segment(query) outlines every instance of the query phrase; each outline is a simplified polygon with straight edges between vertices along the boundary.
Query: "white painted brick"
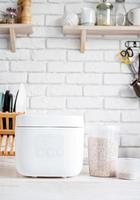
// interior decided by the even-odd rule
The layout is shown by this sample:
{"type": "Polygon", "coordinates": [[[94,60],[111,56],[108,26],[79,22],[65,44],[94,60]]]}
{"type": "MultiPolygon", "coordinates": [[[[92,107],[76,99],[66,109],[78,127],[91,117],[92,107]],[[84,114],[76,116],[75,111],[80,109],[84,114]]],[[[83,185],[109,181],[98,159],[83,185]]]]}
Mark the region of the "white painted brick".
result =
{"type": "MultiPolygon", "coordinates": [[[[27,86],[27,94],[28,98],[27,102],[28,112],[51,114],[58,113],[75,114],[84,114],[86,122],[86,127],[97,124],[101,125],[106,124],[120,126],[121,141],[122,151],[122,155],[131,156],[140,155],[140,151],[138,147],[140,147],[140,116],[139,112],[140,106],[139,100],[137,100],[133,88],[128,85],[133,78],[127,66],[120,63],[116,56],[120,49],[125,49],[124,44],[126,40],[138,40],[138,36],[127,36],[123,37],[117,36],[87,36],[86,49],[84,54],[79,53],[80,44],[79,35],[64,35],[61,26],[61,18],[63,15],[65,6],[67,12],[80,12],[82,7],[90,7],[95,8],[99,0],[33,0],[32,5],[33,16],[32,14],[33,33],[29,37],[23,36],[17,37],[17,48],[16,53],[9,52],[9,42],[7,36],[3,35],[0,36],[0,91],[10,89],[14,96],[19,86],[20,82],[24,82],[27,86]]],[[[140,7],[140,0],[126,0],[126,7],[127,11],[132,8],[136,7],[140,7]]],[[[4,9],[9,6],[13,7],[16,3],[12,0],[0,0],[0,8],[4,9]]],[[[85,145],[85,154],[84,162],[87,162],[87,145],[85,145]]],[[[115,0],[110,0],[110,2],[115,2],[115,0]]]]}
{"type": "Polygon", "coordinates": [[[120,148],[119,151],[119,157],[123,157],[134,158],[140,158],[140,148],[120,148]]]}
{"type": "Polygon", "coordinates": [[[66,38],[62,39],[48,39],[47,42],[47,47],[49,48],[53,48],[68,49],[79,49],[79,43],[80,45],[79,39],[69,39],[66,38]]]}
{"type": "Polygon", "coordinates": [[[0,49],[3,49],[8,48],[8,40],[3,38],[0,38],[0,49]]]}
{"type": "Polygon", "coordinates": [[[73,72],[82,72],[83,70],[83,64],[79,62],[68,62],[70,63],[66,62],[49,62],[48,65],[48,72],[68,72],[66,73],[73,72]]]}
{"type": "Polygon", "coordinates": [[[30,59],[30,51],[28,50],[24,50],[26,49],[22,50],[18,50],[14,53],[8,50],[2,50],[4,49],[0,50],[0,60],[26,60],[30,59]]]}
{"type": "Polygon", "coordinates": [[[132,123],[129,122],[125,123],[120,123],[119,127],[120,125],[120,135],[125,135],[127,138],[127,135],[135,135],[133,136],[137,135],[140,135],[140,123],[134,122],[130,122],[132,123]]]}
{"type": "Polygon", "coordinates": [[[104,57],[105,61],[109,61],[110,63],[110,61],[115,62],[119,62],[119,61],[116,55],[117,55],[119,51],[115,51],[111,50],[113,51],[105,51],[104,53],[104,57]]]}
{"type": "Polygon", "coordinates": [[[33,59],[36,60],[46,61],[47,60],[56,60],[60,61],[65,60],[66,52],[63,50],[58,50],[52,49],[54,50],[34,50],[32,56],[33,59]]]}
{"type": "Polygon", "coordinates": [[[46,69],[46,63],[41,62],[25,61],[18,61],[14,62],[15,61],[11,62],[11,71],[24,72],[42,72],[44,71],[45,73],[46,69]]]}
{"type": "Polygon", "coordinates": [[[69,51],[68,54],[68,60],[73,61],[102,61],[103,59],[103,52],[101,51],[85,51],[85,53],[83,54],[78,51],[69,51]]]}
{"type": "Polygon", "coordinates": [[[33,27],[33,35],[32,33],[31,37],[42,37],[47,38],[45,37],[54,38],[62,38],[63,36],[62,28],[58,27],[49,27],[39,26],[35,26],[37,27],[33,27]]]}
{"type": "Polygon", "coordinates": [[[109,40],[103,39],[105,40],[101,39],[88,39],[86,44],[86,48],[88,49],[92,49],[103,50],[108,49],[106,50],[113,49],[111,50],[117,49],[118,51],[119,47],[119,41],[117,40],[109,40]]]}
{"type": "Polygon", "coordinates": [[[90,86],[85,86],[84,89],[84,96],[106,96],[110,97],[115,96],[119,96],[120,91],[122,87],[123,86],[114,86],[110,85],[112,86],[108,85],[110,86],[102,85],[94,86],[88,85],[90,86]]]}
{"type": "Polygon", "coordinates": [[[36,26],[34,27],[33,28],[33,35],[32,33],[31,37],[46,37],[47,31],[47,27],[41,26],[36,26]]]}
{"type": "Polygon", "coordinates": [[[50,96],[82,96],[82,87],[80,86],[62,85],[58,85],[56,86],[48,86],[47,89],[47,95],[50,96]]]}
{"type": "MultiPolygon", "coordinates": [[[[44,95],[45,97],[46,87],[45,85],[38,85],[32,84],[34,85],[25,84],[27,96],[29,97],[42,96],[44,95]]],[[[19,88],[19,84],[18,83],[16,84],[12,84],[8,85],[8,88],[6,88],[10,90],[12,94],[16,95],[16,91],[17,92],[19,88]]]]}
{"type": "Polygon", "coordinates": [[[33,15],[32,18],[32,24],[35,25],[43,26],[45,23],[45,19],[44,15],[33,15]]]}
{"type": "Polygon", "coordinates": [[[51,73],[53,74],[49,73],[51,74],[39,73],[33,73],[29,74],[29,83],[64,83],[65,76],[62,74],[55,74],[51,73]]]}
{"type": "Polygon", "coordinates": [[[25,73],[13,73],[3,72],[1,73],[0,74],[0,84],[3,83],[25,83],[27,80],[27,74],[25,73]]]}
{"type": "Polygon", "coordinates": [[[31,108],[42,109],[61,109],[65,107],[65,98],[47,97],[33,97],[31,100],[31,108]]]}
{"type": "Polygon", "coordinates": [[[94,72],[99,73],[97,72],[101,73],[106,72],[110,72],[114,73],[116,72],[120,72],[120,64],[118,63],[100,62],[96,62],[98,63],[92,62],[90,63],[86,63],[85,66],[85,72],[94,72]]]}
{"type": "Polygon", "coordinates": [[[102,83],[102,75],[100,74],[86,74],[82,73],[80,74],[70,74],[66,75],[66,77],[67,83],[76,84],[98,84],[102,83]]]}
{"type": "Polygon", "coordinates": [[[53,37],[57,38],[61,38],[64,37],[62,30],[62,28],[56,27],[47,27],[46,32],[46,37],[55,38],[53,37]]]}
{"type": "Polygon", "coordinates": [[[134,109],[138,109],[139,105],[139,101],[136,99],[120,98],[105,98],[105,108],[110,109],[131,109],[129,110],[134,109]]]}
{"type": "Polygon", "coordinates": [[[4,72],[8,71],[9,65],[10,64],[6,61],[0,61],[0,72],[4,72]]]}
{"type": "Polygon", "coordinates": [[[62,26],[62,16],[58,16],[54,15],[55,16],[51,15],[47,15],[46,18],[46,25],[49,26],[56,26],[54,27],[58,26],[62,26]]]}
{"type": "Polygon", "coordinates": [[[140,147],[140,136],[136,135],[138,136],[133,136],[129,135],[131,136],[128,135],[127,137],[125,136],[121,136],[121,146],[124,147],[140,147]]]}
{"type": "Polygon", "coordinates": [[[105,74],[104,77],[104,82],[105,84],[118,85],[128,84],[129,85],[132,79],[131,75],[129,74],[105,74]]]}
{"type": "Polygon", "coordinates": [[[40,5],[36,4],[33,4],[32,6],[32,10],[33,14],[53,14],[62,15],[64,11],[64,5],[62,4],[56,4],[47,3],[43,4],[38,4],[40,5]]]}
{"type": "Polygon", "coordinates": [[[70,108],[84,109],[87,108],[87,109],[90,108],[88,109],[95,108],[101,108],[103,103],[103,102],[102,98],[97,98],[81,97],[76,97],[78,98],[74,97],[69,97],[71,98],[67,98],[67,107],[70,108]]]}
{"type": "Polygon", "coordinates": [[[16,47],[22,49],[22,48],[31,49],[40,49],[45,48],[45,39],[40,39],[36,38],[32,39],[34,38],[20,38],[18,39],[17,40],[16,47]]]}
{"type": "Polygon", "coordinates": [[[91,111],[87,111],[85,114],[85,119],[86,121],[97,122],[116,122],[120,121],[120,112],[118,111],[114,111],[98,110],[95,110],[91,111]]]}
{"type": "Polygon", "coordinates": [[[34,96],[41,96],[45,95],[46,90],[46,86],[44,85],[27,85],[26,89],[27,87],[27,95],[31,97],[34,96]]]}
{"type": "Polygon", "coordinates": [[[134,110],[136,111],[123,111],[122,114],[122,120],[125,122],[140,122],[140,111],[134,110]]]}

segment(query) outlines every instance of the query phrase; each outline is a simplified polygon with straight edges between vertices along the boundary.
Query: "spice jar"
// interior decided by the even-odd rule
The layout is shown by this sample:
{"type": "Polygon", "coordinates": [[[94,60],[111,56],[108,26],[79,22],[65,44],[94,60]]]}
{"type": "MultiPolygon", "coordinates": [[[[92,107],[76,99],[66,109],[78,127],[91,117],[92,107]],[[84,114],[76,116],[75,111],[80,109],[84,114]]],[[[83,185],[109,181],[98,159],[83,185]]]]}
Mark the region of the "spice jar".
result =
{"type": "Polygon", "coordinates": [[[88,140],[88,155],[89,167],[89,171],[91,176],[108,177],[112,177],[116,175],[117,164],[118,158],[118,138],[117,131],[116,127],[112,126],[104,126],[102,127],[97,127],[92,129],[92,134],[89,135],[88,140]]]}
{"type": "Polygon", "coordinates": [[[96,16],[96,25],[103,26],[105,26],[114,25],[113,12],[113,5],[105,0],[103,0],[103,2],[98,4],[96,8],[97,9],[96,16]]]}

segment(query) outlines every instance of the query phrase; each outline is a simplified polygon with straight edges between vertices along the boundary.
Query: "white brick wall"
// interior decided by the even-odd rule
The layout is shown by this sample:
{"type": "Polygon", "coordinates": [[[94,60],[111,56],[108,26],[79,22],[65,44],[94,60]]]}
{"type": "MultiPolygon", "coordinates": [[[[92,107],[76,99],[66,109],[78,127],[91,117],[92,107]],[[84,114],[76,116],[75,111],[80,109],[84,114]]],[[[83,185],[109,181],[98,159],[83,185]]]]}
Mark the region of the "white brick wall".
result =
{"type": "MultiPolygon", "coordinates": [[[[138,37],[121,37],[107,36],[103,37],[99,36],[95,38],[91,36],[87,38],[87,49],[84,55],[79,52],[79,46],[80,42],[77,36],[64,36],[62,32],[61,22],[61,18],[64,12],[64,5],[68,12],[79,12],[82,6],[88,6],[95,7],[98,0],[33,0],[32,6],[33,20],[33,27],[34,33],[29,37],[18,37],[17,42],[17,49],[16,53],[12,53],[7,49],[8,45],[7,39],[4,35],[0,37],[0,89],[4,90],[8,88],[15,93],[20,82],[26,83],[28,98],[28,108],[29,112],[58,113],[63,113],[83,114],[85,119],[86,129],[86,134],[89,126],[93,126],[97,123],[100,125],[105,123],[120,126],[120,131],[121,139],[120,143],[121,147],[120,151],[120,155],[131,156],[140,156],[140,104],[129,84],[132,79],[129,71],[125,65],[120,65],[116,57],[116,53],[118,53],[119,49],[124,46],[125,39],[134,39],[138,37]]],[[[140,5],[140,0],[126,0],[127,4],[127,10],[140,5]]],[[[1,0],[0,5],[1,9],[13,5],[13,0],[1,0]]],[[[85,147],[85,156],[88,150],[85,147]]],[[[115,3],[115,0],[110,1],[115,3]]]]}

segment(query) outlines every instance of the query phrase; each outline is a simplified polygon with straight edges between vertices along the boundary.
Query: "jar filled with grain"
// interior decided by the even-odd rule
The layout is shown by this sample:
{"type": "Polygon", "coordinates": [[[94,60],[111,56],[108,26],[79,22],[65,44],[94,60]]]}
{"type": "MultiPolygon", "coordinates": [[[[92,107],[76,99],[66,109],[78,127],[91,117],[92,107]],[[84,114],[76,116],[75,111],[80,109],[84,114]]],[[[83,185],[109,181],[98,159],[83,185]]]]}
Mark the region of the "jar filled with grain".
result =
{"type": "Polygon", "coordinates": [[[106,177],[112,177],[116,175],[116,171],[118,159],[118,145],[119,147],[118,133],[117,135],[118,129],[114,126],[102,126],[104,125],[93,128],[92,129],[92,133],[89,135],[88,140],[88,156],[89,168],[89,172],[91,176],[106,177]]]}

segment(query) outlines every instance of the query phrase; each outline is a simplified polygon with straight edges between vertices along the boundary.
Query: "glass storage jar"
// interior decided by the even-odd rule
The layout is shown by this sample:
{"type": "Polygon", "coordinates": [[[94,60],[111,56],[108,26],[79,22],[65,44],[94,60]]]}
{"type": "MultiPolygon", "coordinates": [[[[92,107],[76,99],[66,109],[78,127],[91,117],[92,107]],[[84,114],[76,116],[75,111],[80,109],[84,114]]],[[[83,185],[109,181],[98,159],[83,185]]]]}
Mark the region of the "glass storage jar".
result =
{"type": "Polygon", "coordinates": [[[108,177],[112,177],[116,175],[117,166],[118,158],[118,149],[119,143],[117,131],[118,133],[118,131],[117,127],[113,126],[106,126],[102,125],[104,126],[98,126],[94,128],[91,129],[92,133],[89,134],[88,141],[88,156],[89,168],[89,172],[91,176],[108,177]]]}
{"type": "Polygon", "coordinates": [[[114,25],[113,12],[113,5],[105,0],[103,0],[103,2],[98,4],[96,8],[97,9],[96,14],[96,25],[103,26],[107,26],[114,25]]]}

